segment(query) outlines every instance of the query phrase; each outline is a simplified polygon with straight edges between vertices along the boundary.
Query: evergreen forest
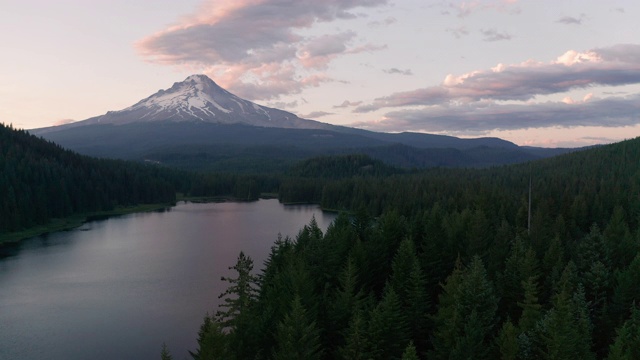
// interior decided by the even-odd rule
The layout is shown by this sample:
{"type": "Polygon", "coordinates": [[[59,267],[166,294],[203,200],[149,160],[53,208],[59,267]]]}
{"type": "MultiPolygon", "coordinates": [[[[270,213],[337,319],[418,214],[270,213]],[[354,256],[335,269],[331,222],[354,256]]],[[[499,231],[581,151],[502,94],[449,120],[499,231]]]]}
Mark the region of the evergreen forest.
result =
{"type": "Polygon", "coordinates": [[[0,126],[0,235],[44,225],[54,219],[140,204],[176,202],[176,195],[254,200],[268,192],[285,203],[314,203],[341,213],[324,233],[313,220],[293,238],[276,236],[266,263],[257,265],[242,252],[230,266],[233,275],[222,279],[229,287],[220,297],[220,306],[205,316],[197,335],[197,347],[189,354],[170,354],[166,346],[162,346],[161,358],[226,359],[640,359],[640,200],[640,138],[528,163],[482,169],[399,169],[364,155],[337,155],[304,160],[278,173],[264,174],[202,173],[186,172],[151,164],[88,158],[9,126],[0,126]]]}
{"type": "Polygon", "coordinates": [[[486,169],[438,169],[397,173],[365,157],[353,156],[315,159],[302,163],[281,180],[280,195],[283,201],[312,201],[343,212],[323,234],[313,220],[294,238],[277,238],[261,271],[255,271],[253,261],[241,252],[231,268],[235,276],[222,279],[229,284],[218,310],[206,315],[198,334],[198,347],[189,355],[197,359],[640,359],[640,248],[640,138],[527,164],[486,169]]]}
{"type": "Polygon", "coordinates": [[[167,169],[121,161],[90,158],[64,149],[53,143],[43,140],[24,131],[0,124],[0,235],[18,231],[49,223],[53,219],[63,218],[78,214],[112,210],[117,207],[154,203],[174,203],[176,198],[176,182],[179,176],[167,169]]]}

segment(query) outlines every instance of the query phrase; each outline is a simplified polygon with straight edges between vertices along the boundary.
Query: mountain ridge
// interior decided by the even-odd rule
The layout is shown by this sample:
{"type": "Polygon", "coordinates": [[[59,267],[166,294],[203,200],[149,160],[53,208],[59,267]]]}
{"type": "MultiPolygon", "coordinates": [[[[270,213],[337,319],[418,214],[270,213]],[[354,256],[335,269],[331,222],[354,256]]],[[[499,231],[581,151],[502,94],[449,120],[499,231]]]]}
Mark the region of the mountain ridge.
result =
{"type": "MultiPolygon", "coordinates": [[[[33,133],[75,151],[92,156],[139,160],[149,160],[151,156],[160,154],[164,158],[176,158],[171,153],[210,161],[219,157],[215,152],[224,147],[251,149],[250,153],[256,153],[255,147],[265,146],[271,149],[284,148],[313,156],[354,152],[370,155],[395,165],[410,167],[455,166],[471,167],[500,165],[537,159],[571,151],[571,149],[559,149],[525,148],[503,139],[487,137],[483,138],[465,139],[450,136],[409,132],[385,133],[329,124],[301,118],[292,113],[259,105],[228,92],[205,75],[191,75],[181,82],[177,82],[167,89],[160,90],[126,108],[65,125],[28,130],[33,133]],[[209,156],[202,157],[202,151],[196,149],[209,149],[209,156]],[[456,151],[434,151],[437,149],[451,149],[456,151]]],[[[301,154],[291,154],[290,158],[299,158],[301,154]]],[[[273,151],[282,155],[281,149],[273,151]]]]}
{"type": "Polygon", "coordinates": [[[38,129],[33,130],[35,134],[88,125],[99,124],[110,124],[119,125],[136,122],[151,122],[163,121],[186,122],[192,121],[222,124],[242,124],[265,127],[323,129],[331,129],[333,125],[300,118],[295,114],[281,110],[260,105],[241,98],[225,90],[204,74],[191,75],[181,82],[175,82],[169,89],[162,89],[151,95],[126,108],[68,124],[38,129]]]}

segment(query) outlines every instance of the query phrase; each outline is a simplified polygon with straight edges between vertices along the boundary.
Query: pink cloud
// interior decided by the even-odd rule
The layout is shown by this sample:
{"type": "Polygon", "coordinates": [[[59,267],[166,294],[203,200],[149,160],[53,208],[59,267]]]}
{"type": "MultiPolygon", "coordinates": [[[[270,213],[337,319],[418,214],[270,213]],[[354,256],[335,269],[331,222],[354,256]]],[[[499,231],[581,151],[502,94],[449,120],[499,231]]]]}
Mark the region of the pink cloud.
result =
{"type": "Polygon", "coordinates": [[[317,37],[304,37],[297,31],[313,27],[317,23],[358,17],[349,11],[359,7],[374,7],[386,4],[388,0],[240,0],[232,2],[220,0],[210,0],[203,3],[197,13],[182,19],[178,25],[172,26],[142,39],[135,44],[137,51],[146,61],[162,64],[188,67],[207,74],[224,87],[236,90],[238,95],[251,99],[272,99],[284,94],[299,93],[304,87],[315,86],[329,79],[318,70],[324,70],[329,63],[337,57],[360,52],[378,50],[384,47],[371,44],[356,44],[358,35],[351,31],[317,37]]]}
{"type": "Polygon", "coordinates": [[[640,44],[624,44],[605,48],[600,48],[582,52],[570,50],[553,61],[545,63],[529,60],[522,63],[509,65],[499,64],[491,69],[474,71],[460,75],[448,75],[440,85],[409,91],[396,93],[377,99],[372,103],[358,107],[353,111],[360,112],[367,112],[386,107],[419,106],[427,106],[439,104],[447,104],[452,105],[483,100],[509,100],[524,101],[533,99],[538,95],[546,95],[560,93],[575,89],[585,88],[596,85],[616,86],[640,83],[640,44]]]}
{"type": "Polygon", "coordinates": [[[356,35],[354,32],[350,31],[332,35],[324,35],[313,39],[304,45],[297,54],[303,66],[307,68],[326,68],[329,62],[334,58],[347,51],[347,43],[353,39],[356,35]]]}
{"type": "Polygon", "coordinates": [[[640,125],[640,93],[632,96],[597,99],[587,95],[582,101],[562,102],[564,101],[516,104],[498,104],[488,101],[477,102],[455,106],[436,105],[422,108],[393,111],[376,120],[356,123],[350,125],[378,131],[408,131],[445,132],[451,134],[481,134],[493,131],[557,127],[562,128],[570,128],[580,126],[589,126],[617,128],[640,125]]]}

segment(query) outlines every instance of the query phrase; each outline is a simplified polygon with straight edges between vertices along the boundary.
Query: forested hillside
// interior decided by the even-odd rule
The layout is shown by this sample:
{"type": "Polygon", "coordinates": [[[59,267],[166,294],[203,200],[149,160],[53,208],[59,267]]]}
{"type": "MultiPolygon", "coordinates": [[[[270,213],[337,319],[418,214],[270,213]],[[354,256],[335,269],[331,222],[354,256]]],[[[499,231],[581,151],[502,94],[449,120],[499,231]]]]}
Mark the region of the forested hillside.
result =
{"type": "Polygon", "coordinates": [[[111,210],[119,206],[154,203],[175,203],[177,181],[179,176],[165,169],[120,161],[94,159],[65,150],[58,146],[29,134],[23,130],[17,130],[0,124],[0,234],[16,231],[47,223],[54,218],[68,217],[73,214],[107,210],[111,210]]]}
{"type": "Polygon", "coordinates": [[[294,238],[277,238],[263,270],[254,273],[252,261],[243,254],[239,256],[220,310],[205,317],[192,358],[199,359],[633,359],[640,358],[640,261],[639,247],[640,185],[640,138],[529,164],[481,170],[431,170],[423,173],[372,176],[349,174],[341,179],[319,178],[312,172],[298,171],[297,181],[281,183],[281,194],[290,186],[326,207],[347,210],[323,234],[313,221],[294,238]],[[530,178],[532,199],[530,226],[528,199],[530,178]]]}

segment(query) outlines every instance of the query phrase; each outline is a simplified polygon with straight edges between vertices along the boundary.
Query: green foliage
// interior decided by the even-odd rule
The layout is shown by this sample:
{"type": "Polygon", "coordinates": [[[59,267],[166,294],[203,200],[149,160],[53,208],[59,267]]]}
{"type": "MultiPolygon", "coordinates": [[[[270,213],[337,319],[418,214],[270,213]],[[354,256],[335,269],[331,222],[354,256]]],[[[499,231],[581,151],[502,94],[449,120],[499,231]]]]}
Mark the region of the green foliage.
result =
{"type": "Polygon", "coordinates": [[[418,360],[418,357],[416,349],[412,342],[410,342],[407,346],[402,356],[401,360],[418,360]]]}
{"type": "Polygon", "coordinates": [[[319,333],[314,321],[309,321],[306,311],[302,305],[300,297],[296,295],[292,302],[290,311],[278,325],[275,339],[276,341],[276,349],[273,354],[273,360],[317,360],[321,359],[321,347],[319,333]]]}
{"type": "Polygon", "coordinates": [[[216,311],[216,317],[222,326],[224,328],[232,330],[236,329],[241,315],[246,314],[247,311],[255,302],[257,294],[257,280],[256,276],[252,274],[253,266],[253,260],[240,251],[236,264],[228,269],[235,271],[237,275],[235,278],[227,277],[222,277],[221,280],[229,283],[229,287],[218,297],[224,299],[220,307],[225,310],[216,311]]]}
{"type": "MultiPolygon", "coordinates": [[[[539,338],[541,356],[546,359],[594,359],[595,357],[591,350],[592,340],[591,335],[592,325],[589,318],[587,306],[584,296],[584,291],[581,285],[575,287],[568,281],[563,281],[560,289],[553,299],[553,306],[539,324],[537,331],[539,338]]],[[[567,267],[565,273],[574,271],[572,267],[567,267]]]]}
{"type": "Polygon", "coordinates": [[[367,359],[367,351],[370,347],[367,337],[367,323],[363,316],[362,311],[356,309],[351,319],[350,324],[345,334],[345,345],[339,348],[338,352],[339,354],[338,358],[346,360],[363,360],[367,359]]]}
{"type": "Polygon", "coordinates": [[[329,178],[333,179],[357,177],[381,177],[403,172],[403,171],[387,165],[379,160],[375,160],[366,155],[353,155],[330,156],[318,157],[306,160],[299,163],[289,169],[288,174],[293,177],[314,178],[329,178]]]}
{"type": "Polygon", "coordinates": [[[500,360],[516,360],[519,352],[518,339],[517,340],[518,333],[517,329],[509,319],[504,324],[498,336],[497,340],[497,344],[501,355],[500,360]]]}
{"type": "Polygon", "coordinates": [[[166,343],[164,343],[162,344],[161,353],[161,360],[173,360],[173,358],[167,347],[166,343]]]}
{"type": "Polygon", "coordinates": [[[392,175],[362,176],[346,167],[342,177],[282,177],[279,186],[287,198],[319,198],[323,206],[345,210],[323,235],[314,220],[302,229],[295,240],[278,238],[259,277],[259,287],[252,304],[232,317],[243,320],[223,338],[232,357],[245,359],[294,356],[304,349],[311,349],[310,358],[337,359],[558,359],[635,358],[635,312],[628,311],[640,297],[639,216],[640,184],[640,139],[524,165],[481,170],[463,169],[432,169],[428,171],[392,175]],[[526,232],[528,174],[533,173],[533,216],[531,233],[526,232]],[[313,345],[295,347],[291,344],[302,342],[313,345]]]}
{"type": "Polygon", "coordinates": [[[530,276],[527,280],[522,282],[522,286],[524,290],[524,298],[522,302],[518,302],[517,304],[522,310],[522,312],[517,325],[521,332],[533,330],[541,317],[541,306],[538,300],[537,293],[537,276],[530,276]]]}
{"type": "Polygon", "coordinates": [[[608,360],[623,360],[640,359],[640,311],[634,304],[630,318],[625,321],[622,327],[618,329],[614,343],[611,345],[608,360]]]}
{"type": "Polygon", "coordinates": [[[460,265],[456,267],[445,283],[437,312],[434,318],[435,325],[432,357],[436,359],[485,359],[489,357],[491,340],[495,323],[495,316],[497,308],[497,299],[494,294],[493,286],[486,277],[486,272],[481,259],[475,255],[468,269],[463,269],[460,265]]]}
{"type": "Polygon", "coordinates": [[[402,353],[409,341],[406,315],[402,310],[402,305],[397,295],[391,286],[387,286],[381,300],[369,315],[367,335],[367,345],[366,358],[375,360],[392,359],[400,359],[402,353]]]}
{"type": "MultiPolygon", "coordinates": [[[[229,357],[229,336],[223,332],[221,324],[214,318],[207,314],[198,332],[198,337],[197,342],[198,346],[195,352],[189,352],[191,356],[194,360],[208,360],[225,359],[229,357]]],[[[165,349],[163,347],[163,354],[165,349]]]]}
{"type": "Polygon", "coordinates": [[[182,186],[180,177],[184,174],[155,166],[129,163],[121,161],[94,159],[65,150],[59,146],[36,137],[23,130],[15,130],[0,124],[0,235],[18,231],[49,223],[52,219],[93,212],[111,210],[119,206],[130,206],[146,203],[175,203],[176,193],[182,186]]]}

